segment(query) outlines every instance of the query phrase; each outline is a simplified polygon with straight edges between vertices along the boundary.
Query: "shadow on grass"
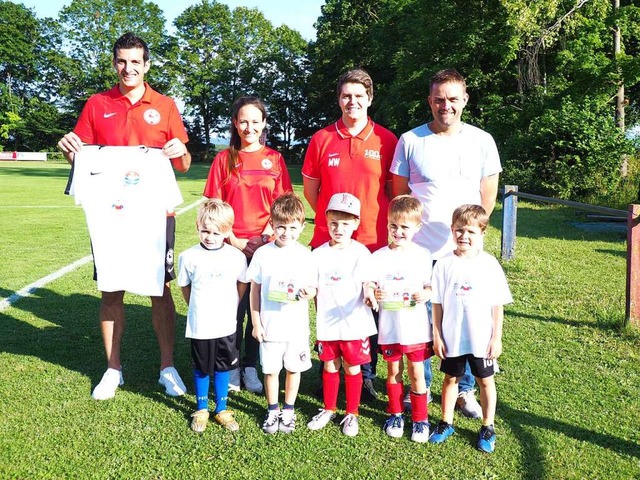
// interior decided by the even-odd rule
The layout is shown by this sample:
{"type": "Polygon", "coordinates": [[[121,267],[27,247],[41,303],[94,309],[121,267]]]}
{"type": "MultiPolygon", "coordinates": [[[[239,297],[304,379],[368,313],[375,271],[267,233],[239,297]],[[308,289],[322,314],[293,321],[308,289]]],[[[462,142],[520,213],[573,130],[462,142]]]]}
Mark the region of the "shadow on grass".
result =
{"type": "Polygon", "coordinates": [[[609,314],[601,312],[594,313],[595,321],[591,320],[580,321],[571,319],[561,318],[556,316],[540,315],[536,315],[518,311],[512,311],[507,308],[506,311],[510,316],[539,321],[583,328],[586,327],[603,331],[620,332],[626,328],[626,323],[624,317],[620,317],[613,313],[609,314]]]}
{"type": "MultiPolygon", "coordinates": [[[[498,413],[503,421],[508,424],[514,436],[522,446],[523,458],[522,464],[524,473],[523,478],[534,480],[547,477],[545,462],[545,453],[542,449],[536,436],[527,431],[526,427],[532,427],[547,430],[581,442],[590,443],[624,456],[633,457],[640,459],[640,452],[637,443],[590,430],[564,422],[551,419],[534,414],[518,410],[498,401],[498,413]]],[[[475,443],[475,437],[477,433],[463,430],[465,436],[475,443]]]]}
{"type": "MultiPolygon", "coordinates": [[[[99,327],[98,312],[100,300],[97,296],[82,294],[61,295],[49,289],[39,289],[33,296],[19,299],[12,308],[25,313],[13,317],[7,312],[0,313],[0,351],[17,355],[31,356],[82,374],[90,379],[92,388],[98,383],[107,365],[99,327]]],[[[159,369],[159,349],[151,321],[151,306],[129,304],[125,296],[126,330],[122,345],[123,371],[125,384],[120,388],[158,399],[167,399],[157,382],[159,369]]],[[[177,316],[175,359],[176,368],[186,374],[189,363],[189,350],[184,337],[184,317],[177,316]]],[[[88,389],[87,396],[92,392],[88,389]]]]}

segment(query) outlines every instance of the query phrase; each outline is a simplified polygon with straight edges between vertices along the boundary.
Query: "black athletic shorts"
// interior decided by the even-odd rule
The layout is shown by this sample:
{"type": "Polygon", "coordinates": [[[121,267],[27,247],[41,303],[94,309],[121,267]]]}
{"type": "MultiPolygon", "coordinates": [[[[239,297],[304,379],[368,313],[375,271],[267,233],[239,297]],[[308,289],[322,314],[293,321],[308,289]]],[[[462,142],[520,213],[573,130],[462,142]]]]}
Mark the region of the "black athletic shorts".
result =
{"type": "Polygon", "coordinates": [[[216,371],[223,372],[235,369],[239,367],[239,352],[236,343],[236,332],[228,336],[214,339],[191,339],[191,349],[193,365],[196,369],[206,374],[211,375],[216,371]]]}
{"type": "Polygon", "coordinates": [[[441,359],[440,369],[442,372],[453,377],[462,377],[464,374],[465,366],[467,361],[469,362],[471,373],[478,378],[487,378],[494,375],[497,364],[496,360],[491,360],[484,358],[479,358],[469,354],[463,356],[441,359]]]}

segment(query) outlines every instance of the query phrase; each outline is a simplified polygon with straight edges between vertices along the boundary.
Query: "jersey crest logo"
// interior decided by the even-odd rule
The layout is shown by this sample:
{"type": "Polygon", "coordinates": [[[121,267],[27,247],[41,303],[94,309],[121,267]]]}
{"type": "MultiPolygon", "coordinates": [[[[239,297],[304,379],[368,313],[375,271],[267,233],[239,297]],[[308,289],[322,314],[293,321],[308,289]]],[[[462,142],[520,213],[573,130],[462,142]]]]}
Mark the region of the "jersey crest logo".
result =
{"type": "Polygon", "coordinates": [[[127,172],[124,179],[126,187],[127,186],[134,186],[138,184],[140,180],[140,176],[137,172],[132,170],[127,172]]]}
{"type": "Polygon", "coordinates": [[[146,123],[150,125],[157,125],[160,121],[161,119],[161,115],[156,109],[150,108],[144,112],[143,117],[146,123]]]}
{"type": "Polygon", "coordinates": [[[265,159],[262,159],[261,164],[262,168],[266,170],[270,170],[273,166],[273,164],[271,160],[267,158],[263,158],[265,159]]]}

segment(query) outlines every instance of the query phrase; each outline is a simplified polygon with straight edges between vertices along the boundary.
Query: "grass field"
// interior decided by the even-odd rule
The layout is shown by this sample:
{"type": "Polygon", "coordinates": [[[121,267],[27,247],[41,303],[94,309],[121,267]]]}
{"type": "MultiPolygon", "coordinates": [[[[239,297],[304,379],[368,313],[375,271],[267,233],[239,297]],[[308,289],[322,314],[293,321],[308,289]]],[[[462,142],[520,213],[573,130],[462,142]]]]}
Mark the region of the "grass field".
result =
{"type": "MultiPolygon", "coordinates": [[[[230,404],[242,429],[234,435],[212,424],[202,435],[189,430],[189,417],[195,406],[190,370],[189,345],[184,336],[186,306],[174,285],[178,317],[176,364],[191,392],[179,399],[164,396],[157,384],[159,353],[151,325],[149,299],[126,295],[127,330],[123,346],[125,384],[111,401],[93,402],[89,394],[106,367],[97,319],[99,298],[92,280],[91,262],[53,282],[0,313],[0,478],[177,478],[462,479],[640,479],[640,333],[624,326],[625,234],[587,231],[573,225],[583,219],[570,210],[519,202],[517,258],[504,265],[515,301],[506,310],[502,373],[498,374],[497,449],[491,457],[473,449],[479,422],[455,416],[456,434],[443,446],[413,444],[407,437],[394,441],[383,433],[385,398],[361,409],[360,435],[351,439],[340,434],[337,423],[315,433],[304,426],[322,404],[311,395],[318,381],[316,358],[313,370],[304,374],[297,404],[299,427],[292,435],[265,436],[260,429],[265,403],[263,397],[244,392],[231,397],[230,404]]],[[[91,253],[83,214],[63,192],[69,171],[67,164],[0,162],[0,191],[1,253],[0,297],[5,298],[17,290],[91,253]]],[[[178,176],[186,206],[199,199],[208,169],[203,165],[194,165],[188,175],[178,176]]],[[[178,252],[197,242],[194,208],[178,217],[177,248],[178,252]]],[[[485,242],[488,252],[499,253],[501,212],[498,206],[485,242]]],[[[440,374],[435,376],[430,416],[432,422],[440,419],[440,374]]],[[[377,388],[383,393],[385,365],[379,361],[377,388]]],[[[300,193],[299,169],[291,172],[300,193]]],[[[308,226],[302,240],[310,237],[312,225],[308,226]]]]}

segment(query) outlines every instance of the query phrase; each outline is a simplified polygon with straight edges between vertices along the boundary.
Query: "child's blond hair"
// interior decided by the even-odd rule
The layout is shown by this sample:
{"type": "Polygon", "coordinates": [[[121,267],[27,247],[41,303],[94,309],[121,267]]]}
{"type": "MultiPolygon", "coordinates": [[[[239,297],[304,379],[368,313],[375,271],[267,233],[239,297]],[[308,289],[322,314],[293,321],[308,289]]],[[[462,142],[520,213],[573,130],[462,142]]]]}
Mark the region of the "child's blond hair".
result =
{"type": "Polygon", "coordinates": [[[401,218],[416,223],[421,223],[423,207],[422,203],[416,198],[408,194],[406,195],[399,195],[392,199],[389,205],[388,212],[388,218],[389,220],[401,218]]]}
{"type": "Polygon", "coordinates": [[[286,193],[276,198],[271,207],[271,219],[272,223],[287,224],[297,221],[303,224],[305,221],[305,211],[304,206],[300,198],[294,193],[286,193]]]}
{"type": "Polygon", "coordinates": [[[227,232],[232,229],[234,222],[234,212],[232,207],[227,203],[219,199],[215,198],[204,202],[199,208],[196,221],[199,228],[207,221],[211,222],[213,224],[222,232],[227,232]]]}
{"type": "Polygon", "coordinates": [[[458,226],[477,225],[483,233],[488,226],[489,216],[482,206],[473,204],[464,204],[455,209],[452,216],[452,226],[458,226]]]}

